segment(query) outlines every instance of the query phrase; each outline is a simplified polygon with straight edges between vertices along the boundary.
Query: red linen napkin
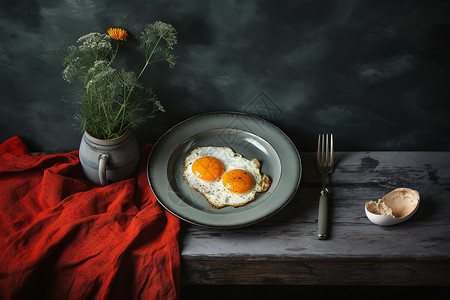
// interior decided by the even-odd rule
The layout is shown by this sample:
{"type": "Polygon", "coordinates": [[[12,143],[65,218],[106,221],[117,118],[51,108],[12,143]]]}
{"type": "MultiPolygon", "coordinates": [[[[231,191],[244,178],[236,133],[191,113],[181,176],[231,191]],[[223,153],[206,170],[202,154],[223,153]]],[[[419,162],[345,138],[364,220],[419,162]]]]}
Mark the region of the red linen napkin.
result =
{"type": "Polygon", "coordinates": [[[15,136],[0,145],[0,299],[177,299],[179,294],[180,257],[178,240],[180,227],[179,220],[161,207],[152,193],[147,181],[146,163],[152,144],[143,146],[136,177],[102,187],[93,185],[82,174],[77,151],[64,154],[46,155],[30,155],[23,141],[15,136]]]}

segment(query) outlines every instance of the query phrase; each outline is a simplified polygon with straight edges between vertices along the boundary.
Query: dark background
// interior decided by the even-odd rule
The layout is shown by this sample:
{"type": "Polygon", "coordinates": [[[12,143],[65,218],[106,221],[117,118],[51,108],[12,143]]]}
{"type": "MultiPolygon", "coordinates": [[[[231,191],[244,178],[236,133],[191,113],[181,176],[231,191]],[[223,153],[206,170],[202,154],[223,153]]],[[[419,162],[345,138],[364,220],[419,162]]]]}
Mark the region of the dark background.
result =
{"type": "Polygon", "coordinates": [[[160,113],[135,132],[140,143],[155,142],[163,133],[182,120],[201,113],[225,110],[247,112],[263,117],[287,133],[301,151],[315,151],[317,133],[331,132],[335,134],[336,150],[450,150],[450,144],[447,133],[450,129],[449,107],[450,63],[450,2],[441,0],[421,1],[280,1],[260,0],[238,1],[163,0],[156,1],[134,0],[0,0],[0,143],[15,135],[25,140],[31,151],[62,152],[78,149],[81,133],[72,127],[75,106],[61,100],[76,98],[76,88],[62,80],[60,58],[51,54],[39,60],[40,53],[54,50],[59,43],[73,45],[78,37],[93,31],[104,32],[110,27],[124,27],[132,36],[123,48],[127,68],[139,71],[142,65],[142,57],[132,50],[137,44],[136,39],[145,24],[160,20],[174,25],[178,32],[179,42],[175,49],[178,63],[173,71],[165,65],[154,65],[143,77],[145,85],[153,89],[166,109],[167,113],[160,113]]]}
{"type": "MultiPolygon", "coordinates": [[[[135,133],[140,143],[154,142],[171,127],[190,116],[213,111],[240,111],[258,115],[273,123],[288,134],[300,151],[315,151],[317,133],[334,132],[336,150],[450,150],[450,142],[447,133],[450,129],[449,105],[450,67],[450,1],[439,0],[419,1],[356,1],[352,0],[330,1],[288,1],[254,0],[243,1],[157,0],[0,0],[0,142],[17,135],[27,143],[31,151],[64,152],[78,149],[81,133],[72,127],[75,106],[61,100],[76,98],[76,89],[61,78],[63,69],[57,56],[48,55],[44,60],[38,59],[41,53],[54,50],[59,43],[74,44],[78,37],[93,31],[104,32],[110,27],[123,27],[132,35],[122,49],[128,56],[124,63],[130,68],[139,71],[143,59],[133,51],[137,43],[136,38],[146,24],[159,20],[173,24],[178,32],[179,44],[175,47],[178,63],[172,71],[165,65],[155,66],[144,75],[144,84],[153,88],[167,111],[150,120],[135,133]]],[[[360,299],[391,295],[419,299],[448,295],[447,288],[422,287],[408,288],[384,287],[255,287],[251,288],[219,286],[206,287],[182,286],[183,299],[200,299],[213,294],[219,299],[248,299],[258,295],[276,299],[282,296],[360,299]]]]}

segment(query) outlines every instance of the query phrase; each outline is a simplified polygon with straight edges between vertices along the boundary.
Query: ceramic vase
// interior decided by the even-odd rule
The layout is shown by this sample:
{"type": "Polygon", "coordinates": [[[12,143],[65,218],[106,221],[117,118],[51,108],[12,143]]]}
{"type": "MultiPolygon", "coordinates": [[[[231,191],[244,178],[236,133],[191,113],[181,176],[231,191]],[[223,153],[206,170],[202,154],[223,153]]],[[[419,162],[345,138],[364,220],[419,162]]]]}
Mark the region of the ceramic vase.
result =
{"type": "Polygon", "coordinates": [[[112,182],[116,182],[131,177],[138,163],[140,150],[136,139],[132,131],[129,130],[120,137],[109,140],[104,140],[95,138],[85,131],[82,137],[79,150],[79,157],[84,174],[93,182],[100,185],[106,185],[112,182]]]}

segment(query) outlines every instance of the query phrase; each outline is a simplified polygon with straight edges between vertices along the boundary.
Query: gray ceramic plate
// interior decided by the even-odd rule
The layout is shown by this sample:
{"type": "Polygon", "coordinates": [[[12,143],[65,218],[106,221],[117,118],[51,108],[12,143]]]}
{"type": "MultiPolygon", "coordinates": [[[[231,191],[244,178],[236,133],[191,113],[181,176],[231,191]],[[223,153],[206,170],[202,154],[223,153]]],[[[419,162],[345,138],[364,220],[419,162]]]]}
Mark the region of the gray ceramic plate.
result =
{"type": "Polygon", "coordinates": [[[272,124],[260,118],[242,113],[224,112],[204,114],[186,120],[173,127],[158,140],[149,157],[147,167],[147,173],[150,186],[153,192],[162,206],[174,215],[181,219],[196,225],[207,227],[229,228],[246,226],[260,221],[274,214],[280,210],[288,203],[295,193],[299,185],[302,171],[300,156],[292,141],[279,129],[272,124]],[[272,179],[272,184],[267,192],[259,193],[253,201],[241,207],[212,208],[201,194],[191,189],[182,176],[184,159],[190,151],[198,146],[225,146],[230,147],[247,159],[258,158],[262,165],[261,172],[269,175],[272,179]]]}

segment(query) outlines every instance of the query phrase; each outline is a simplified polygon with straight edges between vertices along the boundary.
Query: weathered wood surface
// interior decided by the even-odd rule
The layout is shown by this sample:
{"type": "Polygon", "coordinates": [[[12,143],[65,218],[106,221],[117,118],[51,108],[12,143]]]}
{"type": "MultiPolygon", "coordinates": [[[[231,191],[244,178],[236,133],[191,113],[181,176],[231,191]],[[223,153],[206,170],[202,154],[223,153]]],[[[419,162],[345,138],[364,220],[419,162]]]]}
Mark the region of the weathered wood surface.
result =
{"type": "Polygon", "coordinates": [[[317,240],[317,214],[320,180],[315,164],[314,153],[301,153],[303,169],[300,189],[288,205],[281,211],[267,220],[248,227],[236,229],[207,229],[182,222],[181,248],[182,268],[182,282],[189,284],[289,284],[408,285],[439,285],[450,286],[450,195],[450,152],[338,152],[336,168],[330,178],[329,186],[332,192],[329,198],[329,240],[317,240]],[[409,221],[389,227],[382,227],[371,223],[364,214],[365,201],[376,200],[396,187],[409,187],[419,191],[421,198],[419,210],[409,221]]]}

